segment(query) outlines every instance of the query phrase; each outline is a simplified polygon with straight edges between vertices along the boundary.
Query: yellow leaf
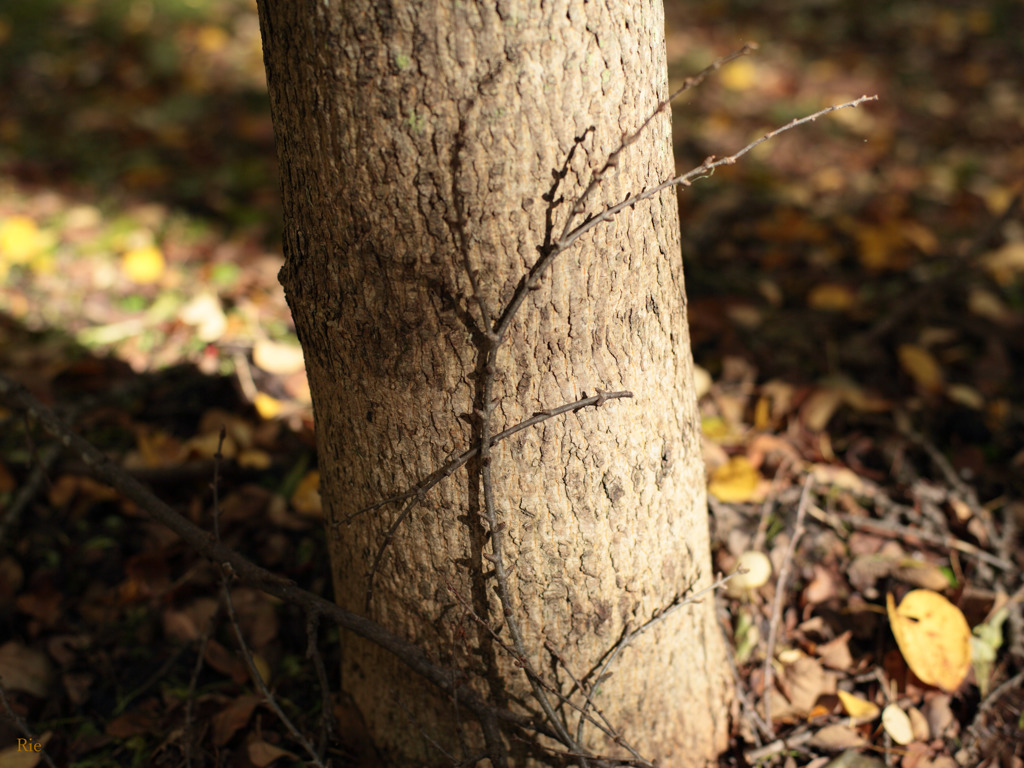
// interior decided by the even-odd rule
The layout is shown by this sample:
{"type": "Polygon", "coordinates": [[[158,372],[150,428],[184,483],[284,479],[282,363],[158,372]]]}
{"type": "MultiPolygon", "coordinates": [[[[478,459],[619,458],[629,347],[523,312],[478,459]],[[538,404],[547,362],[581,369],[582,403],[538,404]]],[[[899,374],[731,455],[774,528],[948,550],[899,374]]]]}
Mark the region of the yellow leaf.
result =
{"type": "Polygon", "coordinates": [[[856,233],[859,249],[858,258],[863,267],[871,271],[877,271],[894,268],[897,251],[903,240],[895,228],[865,227],[856,233]]]}
{"type": "Polygon", "coordinates": [[[880,711],[878,706],[871,702],[842,690],[838,690],[837,694],[845,710],[851,717],[861,719],[873,719],[878,716],[880,711]]]}
{"type": "Polygon", "coordinates": [[[261,654],[253,652],[252,654],[252,660],[253,666],[260,677],[265,684],[269,684],[272,674],[270,666],[266,659],[261,654]]]}
{"type": "Polygon", "coordinates": [[[263,392],[258,392],[254,399],[254,405],[257,411],[262,418],[267,420],[272,419],[279,415],[283,409],[282,403],[273,397],[263,392]]]}
{"type": "Polygon", "coordinates": [[[209,53],[216,53],[224,49],[230,41],[228,34],[223,28],[211,25],[205,25],[199,29],[196,38],[197,46],[203,51],[209,53]]]}
{"type": "Polygon", "coordinates": [[[721,501],[729,503],[738,503],[750,501],[754,498],[756,489],[762,478],[758,471],[745,456],[737,456],[725,464],[715,469],[712,473],[708,491],[721,501]]]}
{"type": "Polygon", "coordinates": [[[904,371],[911,376],[920,387],[928,391],[937,392],[943,389],[943,376],[940,365],[931,353],[922,346],[911,344],[903,344],[898,348],[897,353],[900,364],[904,371]]]}
{"type": "Polygon", "coordinates": [[[983,257],[981,261],[982,265],[1000,285],[1007,285],[1013,282],[1019,273],[1024,272],[1024,241],[1012,241],[983,257]]]}
{"type": "Polygon", "coordinates": [[[151,284],[156,282],[162,277],[166,266],[163,254],[157,247],[151,245],[131,250],[124,254],[122,261],[122,270],[125,276],[136,284],[151,284]]]}
{"type": "Polygon", "coordinates": [[[0,226],[0,262],[8,264],[26,264],[46,246],[46,239],[39,230],[37,224],[32,218],[22,215],[16,215],[4,219],[0,226]]]}
{"type": "Polygon", "coordinates": [[[746,90],[753,86],[757,80],[757,66],[749,59],[745,58],[734,62],[723,70],[721,76],[722,85],[729,90],[738,91],[746,90]]]}
{"type": "Polygon", "coordinates": [[[921,681],[950,692],[956,690],[966,677],[970,664],[970,629],[961,611],[940,594],[926,589],[918,589],[908,593],[897,608],[891,593],[887,595],[887,610],[893,635],[908,666],[921,681]]]}
{"type": "Polygon", "coordinates": [[[807,299],[808,306],[813,309],[834,312],[842,312],[850,309],[857,303],[856,293],[848,286],[837,283],[822,283],[815,286],[809,293],[807,299]]]}
{"type": "Polygon", "coordinates": [[[823,388],[815,391],[808,397],[801,407],[800,412],[801,419],[806,428],[812,432],[821,432],[825,428],[844,398],[843,392],[835,388],[823,388]]]}
{"type": "Polygon", "coordinates": [[[316,517],[322,516],[322,500],[319,492],[320,482],[320,473],[314,470],[307,473],[298,484],[291,498],[291,503],[296,512],[303,516],[316,517]]]}

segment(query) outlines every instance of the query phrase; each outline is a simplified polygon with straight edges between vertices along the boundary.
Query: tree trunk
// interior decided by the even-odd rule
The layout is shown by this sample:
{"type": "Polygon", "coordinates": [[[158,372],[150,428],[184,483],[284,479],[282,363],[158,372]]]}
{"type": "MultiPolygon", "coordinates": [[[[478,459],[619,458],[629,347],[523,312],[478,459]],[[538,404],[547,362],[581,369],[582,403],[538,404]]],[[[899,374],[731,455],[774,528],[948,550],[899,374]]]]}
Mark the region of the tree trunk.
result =
{"type": "MultiPolygon", "coordinates": [[[[583,705],[572,681],[594,673],[622,637],[685,595],[711,583],[699,420],[694,396],[675,195],[669,190],[595,228],[558,257],[518,312],[497,352],[490,409],[486,397],[488,335],[521,282],[559,235],[576,199],[626,136],[637,130],[668,93],[661,0],[628,3],[430,2],[260,0],[260,16],[284,197],[286,262],[280,274],[305,354],[312,394],[337,601],[417,643],[497,706],[543,717],[525,674],[507,650],[514,634],[497,599],[493,542],[499,540],[511,617],[520,630],[526,661],[553,689],[583,705]],[[359,510],[406,490],[480,440],[482,415],[493,410],[489,435],[600,390],[628,390],[636,396],[558,415],[492,445],[487,466],[478,457],[430,490],[387,538],[404,505],[396,502],[353,517],[359,510]],[[491,473],[499,537],[490,530],[482,481],[491,473]]],[[[625,646],[591,697],[615,731],[645,755],[669,766],[704,765],[724,747],[731,688],[711,598],[676,611],[625,646]]],[[[353,699],[386,763],[448,765],[481,752],[483,740],[468,714],[370,643],[345,637],[341,686],[353,699]]],[[[588,215],[673,175],[668,110],[658,115],[585,201],[588,215]]],[[[590,723],[578,745],[602,754],[626,754],[590,723]]],[[[537,748],[505,740],[518,765],[545,757],[537,748]]],[[[559,707],[574,738],[579,710],[559,707]]]]}

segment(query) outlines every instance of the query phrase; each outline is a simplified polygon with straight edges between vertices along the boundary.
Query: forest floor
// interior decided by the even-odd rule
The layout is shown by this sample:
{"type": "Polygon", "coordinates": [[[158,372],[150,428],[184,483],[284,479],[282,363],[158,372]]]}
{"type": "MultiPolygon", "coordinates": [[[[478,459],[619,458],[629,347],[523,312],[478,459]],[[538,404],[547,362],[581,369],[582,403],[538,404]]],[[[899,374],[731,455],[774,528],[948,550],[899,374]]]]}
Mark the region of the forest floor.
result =
{"type": "MultiPolygon", "coordinates": [[[[729,65],[673,107],[678,171],[733,151],[771,128],[828,105],[877,92],[880,100],[791,131],[679,194],[692,340],[698,372],[717,572],[729,573],[752,552],[765,554],[775,573],[764,585],[718,594],[738,691],[733,742],[721,765],[941,768],[1024,765],[1024,213],[1024,37],[1024,8],[1018,2],[859,4],[820,0],[765,7],[740,0],[708,0],[667,6],[670,87],[753,39],[760,50],[729,65]]],[[[193,521],[206,524],[216,470],[223,541],[318,594],[331,595],[308,394],[299,347],[276,275],[281,263],[277,177],[255,6],[246,0],[84,3],[46,1],[0,8],[0,367],[193,521]]],[[[89,467],[0,403],[0,768],[36,765],[13,746],[25,733],[5,715],[17,715],[58,765],[91,766],[194,765],[301,765],[301,749],[253,687],[218,598],[219,576],[170,534],[90,476],[89,467]]],[[[239,624],[285,711],[304,733],[318,733],[322,704],[300,612],[252,589],[232,591],[239,624]]],[[[361,745],[349,710],[339,703],[338,764],[352,764],[361,745]]],[[[328,669],[337,669],[337,629],[320,634],[328,669]]]]}

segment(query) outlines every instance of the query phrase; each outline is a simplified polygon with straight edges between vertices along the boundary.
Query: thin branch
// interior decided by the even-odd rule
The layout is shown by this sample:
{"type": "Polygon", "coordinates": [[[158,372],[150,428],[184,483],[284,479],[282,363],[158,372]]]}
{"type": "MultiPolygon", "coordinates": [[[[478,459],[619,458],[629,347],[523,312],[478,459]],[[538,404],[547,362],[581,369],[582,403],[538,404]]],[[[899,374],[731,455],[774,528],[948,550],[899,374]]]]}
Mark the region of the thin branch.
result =
{"type": "MultiPolygon", "coordinates": [[[[685,598],[681,596],[663,609],[657,612],[635,630],[630,631],[626,630],[615,646],[609,651],[596,675],[592,673],[586,676],[586,680],[593,679],[595,687],[606,676],[611,665],[616,659],[637,637],[663,621],[677,611],[686,606],[700,601],[703,597],[722,587],[738,574],[736,573],[720,578],[707,587],[685,598]]],[[[589,696],[582,709],[585,714],[590,702],[589,696]]]]}
{"type": "Polygon", "coordinates": [[[904,543],[916,540],[927,545],[941,549],[951,549],[976,558],[1005,572],[1016,572],[1017,567],[1011,562],[984,550],[973,544],[950,535],[935,534],[921,529],[893,523],[883,520],[865,518],[849,514],[835,514],[831,516],[812,510],[811,513],[815,518],[831,524],[830,516],[851,528],[901,539],[904,543]]]}
{"type": "Polygon", "coordinates": [[[810,500],[810,493],[813,483],[813,477],[808,473],[805,480],[798,507],[793,533],[784,556],[776,584],[773,608],[766,648],[764,670],[764,722],[767,726],[770,738],[775,735],[771,717],[771,689],[773,682],[773,672],[772,663],[785,592],[797,544],[805,531],[804,522],[810,500]]]}
{"type": "MultiPolygon", "coordinates": [[[[579,683],[567,668],[565,669],[576,686],[567,696],[542,679],[538,683],[549,693],[559,699],[561,703],[578,713],[581,717],[601,731],[608,738],[631,752],[641,764],[649,767],[653,764],[641,756],[631,748],[595,705],[590,706],[598,713],[600,720],[596,719],[584,711],[582,706],[575,703],[569,698],[577,688],[586,694],[585,683],[579,683]]],[[[448,590],[467,612],[470,617],[484,628],[495,642],[521,668],[524,661],[508,643],[503,640],[495,630],[474,611],[467,601],[450,583],[446,583],[448,590]]],[[[564,661],[547,641],[544,646],[565,666],[564,661]]],[[[621,761],[625,758],[615,758],[621,761]]]]}
{"type": "Polygon", "coordinates": [[[239,646],[242,657],[253,681],[262,694],[265,702],[271,708],[293,737],[304,749],[313,765],[319,768],[325,768],[314,746],[299,730],[285,713],[279,704],[276,698],[267,686],[244,639],[234,608],[226,575],[221,585],[222,593],[228,616],[239,646]]]}
{"type": "MultiPolygon", "coordinates": [[[[365,605],[369,607],[373,594],[373,582],[384,556],[396,533],[428,491],[463,466],[480,452],[478,443],[428,476],[413,488],[399,495],[360,510],[348,518],[346,522],[358,515],[392,502],[408,500],[389,528],[375,555],[374,560],[367,574],[367,586],[365,605]]],[[[633,397],[632,392],[627,391],[605,392],[598,389],[598,395],[587,397],[547,410],[535,413],[532,417],[491,437],[488,445],[492,446],[518,432],[541,423],[556,416],[569,412],[575,412],[587,406],[601,407],[607,400],[633,397]]]]}
{"type": "Polygon", "coordinates": [[[0,518],[0,545],[5,540],[8,529],[16,527],[24,510],[28,508],[39,493],[48,479],[50,472],[60,456],[61,446],[52,442],[41,449],[27,478],[0,518]]]}
{"type": "Polygon", "coordinates": [[[604,164],[592,177],[588,185],[583,192],[576,200],[570,210],[570,214],[565,223],[560,239],[564,239],[570,230],[576,217],[584,212],[587,199],[598,186],[608,171],[618,167],[621,153],[637,141],[650,124],[658,115],[667,110],[672,102],[683,93],[701,84],[711,74],[723,66],[756,50],[758,46],[753,42],[748,42],[741,48],[726,56],[718,58],[697,74],[687,77],[680,87],[659,103],[656,107],[633,133],[624,136],[618,148],[611,152],[604,164]]]}
{"type": "MultiPolygon", "coordinates": [[[[482,410],[478,412],[478,434],[480,475],[484,498],[483,515],[489,529],[496,586],[495,591],[499,599],[505,623],[511,637],[513,647],[520,658],[530,686],[548,721],[562,743],[574,752],[581,752],[580,748],[569,733],[566,725],[557,715],[540,683],[540,678],[528,659],[523,637],[511,603],[508,580],[503,554],[504,526],[499,523],[494,501],[494,486],[491,471],[490,448],[492,444],[490,423],[494,412],[495,400],[493,391],[497,368],[496,363],[497,353],[502,341],[502,334],[495,334],[485,339],[485,361],[482,391],[482,410]]],[[[589,768],[589,763],[584,756],[578,760],[580,768],[589,768]]]]}
{"type": "Polygon", "coordinates": [[[526,296],[538,287],[541,278],[556,257],[566,250],[582,236],[599,225],[610,220],[619,212],[655,196],[666,189],[676,186],[689,186],[696,180],[710,176],[718,167],[732,164],[761,144],[800,125],[815,121],[820,117],[840,109],[856,107],[865,102],[878,100],[878,95],[866,96],[838,105],[830,106],[805,117],[795,119],[751,142],[735,153],[720,159],[710,156],[700,165],[681,175],[664,181],[653,187],[631,196],[578,225],[550,246],[519,285],[499,319],[495,332],[500,338],[504,337],[526,296]]]}
{"type": "MultiPolygon", "coordinates": [[[[221,590],[228,617],[238,643],[240,652],[252,679],[262,694],[265,702],[275,713],[293,737],[305,749],[315,768],[326,768],[312,744],[298,729],[283,711],[274,695],[267,686],[245,641],[234,607],[229,586],[229,575],[225,569],[221,569],[221,590]]],[[[223,457],[222,450],[227,428],[221,426],[217,450],[214,456],[214,475],[212,484],[214,537],[217,543],[221,542],[220,520],[222,511],[219,497],[220,463],[223,457]]]]}
{"type": "Polygon", "coordinates": [[[307,637],[307,646],[306,657],[313,663],[316,673],[321,692],[321,743],[317,753],[323,755],[328,744],[333,741],[337,732],[337,724],[332,708],[330,693],[330,686],[322,656],[318,645],[319,617],[307,615],[306,627],[307,637]]]}
{"type": "MultiPolygon", "coordinates": [[[[593,692],[589,686],[574,675],[567,661],[550,640],[547,640],[545,646],[572,681],[574,688],[582,693],[585,702],[583,707],[579,707],[580,716],[577,723],[576,736],[577,742],[582,743],[583,739],[583,729],[586,722],[594,722],[593,718],[588,716],[585,708],[588,707],[593,710],[603,725],[600,729],[616,743],[628,751],[635,758],[629,763],[634,763],[644,766],[654,765],[644,757],[630,744],[621,736],[602,711],[594,702],[592,697],[593,692]]],[[[602,681],[598,678],[595,682],[595,688],[602,681]]],[[[570,700],[565,696],[566,701],[570,700]]]]}
{"type": "MultiPolygon", "coordinates": [[[[208,619],[198,643],[196,661],[190,679],[187,695],[184,732],[184,757],[187,768],[192,768],[192,750],[195,739],[194,727],[195,723],[195,699],[198,680],[202,670],[211,633],[215,623],[216,614],[208,619]]],[[[220,609],[218,605],[218,614],[220,609]]]]}
{"type": "MultiPolygon", "coordinates": [[[[365,507],[351,514],[335,525],[346,523],[365,513],[393,503],[398,503],[415,497],[419,500],[440,481],[448,477],[477,455],[479,451],[479,446],[473,446],[432,473],[408,490],[365,507]]],[[[589,406],[601,407],[607,400],[633,397],[633,393],[628,391],[605,392],[599,389],[596,395],[588,397],[550,409],[537,412],[529,418],[494,435],[491,439],[492,446],[523,430],[564,413],[577,411],[589,406]]]]}

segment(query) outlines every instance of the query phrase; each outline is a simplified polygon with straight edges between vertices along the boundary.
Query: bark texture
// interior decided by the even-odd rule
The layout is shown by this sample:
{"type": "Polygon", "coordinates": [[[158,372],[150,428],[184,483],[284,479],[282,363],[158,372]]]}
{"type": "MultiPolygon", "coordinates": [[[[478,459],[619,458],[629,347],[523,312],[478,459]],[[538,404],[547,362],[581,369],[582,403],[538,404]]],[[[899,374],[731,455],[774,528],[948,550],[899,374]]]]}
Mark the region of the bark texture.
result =
{"type": "MultiPolygon", "coordinates": [[[[281,275],[305,354],[312,392],[337,601],[363,611],[368,572],[400,505],[384,507],[343,522],[359,509],[406,489],[470,445],[474,410],[480,407],[482,313],[496,318],[552,233],[557,237],[574,200],[626,134],[634,132],[667,93],[663,12],[659,2],[421,2],[260,0],[260,17],[284,194],[286,262],[281,275]]],[[[628,627],[638,626],[687,590],[707,585],[711,577],[699,425],[694,397],[675,196],[669,191],[599,227],[562,256],[522,308],[498,357],[496,431],[595,390],[631,389],[637,397],[552,419],[492,448],[497,508],[506,533],[511,595],[533,665],[567,695],[573,684],[544,647],[550,642],[580,678],[593,669],[628,627]]],[[[367,615],[425,647],[501,706],[537,711],[526,681],[497,640],[508,641],[493,592],[488,534],[480,515],[479,475],[470,467],[435,487],[394,535],[377,572],[367,615]]],[[[678,612],[627,647],[594,700],[622,736],[665,766],[701,765],[725,745],[730,685],[711,599],[678,612]]],[[[373,646],[345,639],[342,678],[388,763],[450,765],[430,740],[459,757],[479,751],[479,737],[463,715],[373,646]]],[[[668,112],[627,151],[587,204],[590,213],[673,174],[668,112]]],[[[603,753],[621,751],[588,725],[582,742],[603,753]]]]}

